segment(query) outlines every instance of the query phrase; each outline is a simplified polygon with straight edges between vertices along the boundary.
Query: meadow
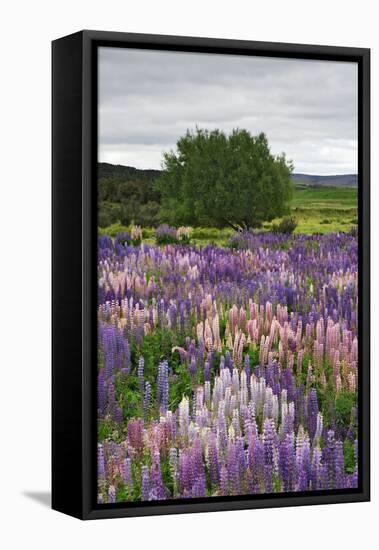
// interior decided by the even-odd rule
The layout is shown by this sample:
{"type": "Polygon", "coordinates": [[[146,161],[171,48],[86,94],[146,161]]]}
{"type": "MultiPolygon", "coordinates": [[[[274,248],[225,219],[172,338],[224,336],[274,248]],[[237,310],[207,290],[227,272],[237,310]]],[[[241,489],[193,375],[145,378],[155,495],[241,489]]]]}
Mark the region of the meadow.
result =
{"type": "Polygon", "coordinates": [[[101,231],[98,241],[98,503],[105,503],[227,496],[247,494],[316,491],[357,487],[358,478],[357,417],[358,351],[358,246],[354,220],[356,215],[354,190],[296,190],[291,209],[300,217],[295,235],[272,234],[267,225],[265,231],[234,234],[231,230],[174,228],[145,229],[112,227],[101,231]]]}
{"type": "Polygon", "coordinates": [[[347,231],[357,225],[357,207],[358,201],[357,192],[357,188],[333,187],[315,187],[295,187],[294,194],[291,204],[291,209],[292,215],[298,220],[298,225],[295,232],[308,234],[347,231]]]}

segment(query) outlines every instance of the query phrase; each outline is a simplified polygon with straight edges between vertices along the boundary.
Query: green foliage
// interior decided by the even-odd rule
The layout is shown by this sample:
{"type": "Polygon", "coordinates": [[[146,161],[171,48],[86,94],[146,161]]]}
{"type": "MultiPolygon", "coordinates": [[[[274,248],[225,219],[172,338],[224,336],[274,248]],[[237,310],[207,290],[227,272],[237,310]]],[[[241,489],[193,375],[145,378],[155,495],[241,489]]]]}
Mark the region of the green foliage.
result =
{"type": "Polygon", "coordinates": [[[351,440],[345,439],[343,446],[344,456],[345,467],[345,471],[348,473],[353,473],[355,469],[356,464],[355,457],[354,448],[354,444],[351,440]]]}
{"type": "Polygon", "coordinates": [[[160,235],[155,237],[156,243],[157,245],[161,246],[169,244],[178,244],[179,242],[177,238],[175,236],[167,234],[163,234],[165,235],[160,235]]]}
{"type": "Polygon", "coordinates": [[[132,373],[127,375],[120,373],[116,378],[115,383],[116,397],[118,402],[122,408],[124,420],[128,420],[136,415],[138,413],[142,417],[142,409],[141,396],[138,379],[136,375],[132,373]]]}
{"type": "Polygon", "coordinates": [[[98,223],[100,227],[106,227],[114,223],[120,223],[122,216],[122,208],[121,204],[114,203],[108,202],[99,202],[98,205],[98,223]]]}
{"type": "Polygon", "coordinates": [[[226,247],[231,249],[238,250],[247,250],[248,248],[248,243],[247,239],[239,238],[233,238],[233,235],[225,244],[226,247]]]}
{"type": "Polygon", "coordinates": [[[146,334],[142,345],[139,352],[144,357],[145,363],[145,376],[153,383],[156,376],[158,364],[165,359],[170,359],[170,365],[174,370],[180,363],[180,358],[178,354],[172,354],[172,347],[182,345],[185,338],[167,329],[156,329],[154,333],[146,334]]]}
{"type": "Polygon", "coordinates": [[[101,442],[112,437],[112,436],[114,429],[113,425],[109,422],[103,421],[104,420],[99,420],[97,425],[98,437],[98,442],[101,442]]]}
{"type": "Polygon", "coordinates": [[[248,353],[250,357],[250,364],[251,368],[252,368],[259,364],[259,347],[255,345],[250,345],[248,349],[248,353]]]}
{"type": "Polygon", "coordinates": [[[272,233],[292,234],[296,228],[297,226],[297,220],[293,217],[287,216],[282,219],[278,224],[273,224],[272,227],[272,233]]]}
{"type": "Polygon", "coordinates": [[[277,493],[282,491],[282,485],[280,479],[278,475],[273,475],[272,484],[273,482],[273,492],[277,493]]]}
{"type": "Polygon", "coordinates": [[[101,162],[98,166],[99,173],[98,186],[98,225],[103,228],[117,222],[126,225],[133,223],[145,226],[150,226],[158,223],[158,217],[160,198],[159,193],[153,184],[160,171],[150,170],[140,170],[130,167],[112,165],[101,162]]]}
{"type": "MultiPolygon", "coordinates": [[[[160,224],[159,212],[161,200],[154,183],[162,173],[157,170],[138,170],[133,168],[117,166],[99,163],[99,188],[98,217],[99,233],[105,233],[113,237],[118,233],[129,228],[132,222],[143,225],[143,239],[153,244],[154,227],[160,224]],[[143,182],[137,190],[133,183],[129,188],[129,182],[143,182]]],[[[295,233],[322,233],[346,231],[357,225],[357,188],[314,186],[301,186],[295,185],[290,207],[298,222],[295,233]]],[[[233,231],[229,226],[225,228],[203,226],[211,224],[208,218],[202,226],[195,227],[190,240],[199,245],[214,243],[221,246],[227,242],[233,231]]],[[[272,226],[271,222],[263,222],[264,229],[270,231],[272,226]]],[[[280,223],[280,219],[273,219],[274,224],[280,223]]]]}
{"type": "Polygon", "coordinates": [[[178,240],[179,243],[183,245],[187,245],[187,246],[191,244],[191,239],[190,237],[185,235],[181,235],[179,239],[178,240]]]}
{"type": "Polygon", "coordinates": [[[358,203],[357,192],[357,188],[335,187],[328,187],[320,186],[316,187],[306,186],[303,187],[295,186],[291,206],[292,211],[299,223],[294,233],[325,233],[343,231],[347,231],[351,226],[356,225],[357,207],[358,203]]]}
{"type": "Polygon", "coordinates": [[[169,491],[171,495],[174,493],[174,481],[172,476],[172,472],[170,466],[168,458],[163,458],[160,462],[162,478],[164,485],[169,491]]]}
{"type": "Polygon", "coordinates": [[[105,228],[99,227],[98,230],[98,234],[101,235],[107,235],[113,238],[118,234],[123,232],[128,231],[128,227],[123,226],[120,222],[115,222],[105,228]]]}
{"type": "Polygon", "coordinates": [[[287,202],[291,199],[292,191],[291,172],[293,167],[286,160],[284,155],[276,157],[271,154],[266,136],[262,133],[255,137],[245,130],[233,130],[229,136],[219,130],[212,131],[197,129],[196,132],[187,131],[186,135],[177,141],[177,151],[164,154],[164,171],[155,184],[162,197],[161,216],[162,220],[175,225],[204,225],[208,226],[242,228],[259,227],[264,222],[287,213],[287,202]]]}
{"type": "Polygon", "coordinates": [[[186,365],[180,364],[175,370],[175,375],[170,379],[169,394],[169,406],[170,410],[176,410],[184,395],[188,397],[192,396],[192,383],[190,374],[186,365]]]}
{"type": "Polygon", "coordinates": [[[342,391],[337,394],[335,405],[336,422],[343,426],[349,425],[350,421],[352,408],[356,405],[356,397],[355,393],[350,392],[346,391],[342,391]]]}

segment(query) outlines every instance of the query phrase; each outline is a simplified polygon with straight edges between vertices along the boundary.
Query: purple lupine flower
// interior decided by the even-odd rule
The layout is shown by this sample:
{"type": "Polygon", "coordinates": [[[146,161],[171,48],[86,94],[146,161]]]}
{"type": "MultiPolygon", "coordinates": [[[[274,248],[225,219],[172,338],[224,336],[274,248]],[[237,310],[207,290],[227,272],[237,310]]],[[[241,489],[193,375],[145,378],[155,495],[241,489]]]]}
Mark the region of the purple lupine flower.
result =
{"type": "Polygon", "coordinates": [[[147,501],[149,500],[150,490],[150,475],[148,467],[145,464],[141,469],[141,500],[143,501],[147,501]]]}
{"type": "Polygon", "coordinates": [[[317,394],[316,390],[312,388],[309,393],[308,402],[308,426],[310,438],[313,440],[315,436],[316,432],[317,424],[317,419],[319,411],[318,403],[317,394]]]}
{"type": "Polygon", "coordinates": [[[131,459],[128,457],[120,463],[120,470],[123,480],[123,481],[126,486],[130,485],[132,480],[131,473],[131,459]]]}
{"type": "Polygon", "coordinates": [[[161,471],[160,460],[160,455],[158,450],[155,450],[152,457],[151,474],[151,480],[150,497],[149,495],[150,500],[161,500],[166,498],[166,491],[163,484],[161,471]]]}
{"type": "Polygon", "coordinates": [[[114,408],[113,417],[113,421],[119,424],[121,424],[123,420],[123,412],[121,407],[117,406],[114,408]]]}
{"type": "Polygon", "coordinates": [[[128,423],[128,437],[129,443],[136,451],[141,452],[143,448],[144,443],[143,442],[143,419],[131,419],[128,423]]]}
{"type": "Polygon", "coordinates": [[[220,493],[222,496],[226,496],[229,494],[228,481],[228,472],[224,464],[221,468],[220,477],[220,493]]]}
{"type": "Polygon", "coordinates": [[[173,447],[171,447],[169,451],[169,462],[171,473],[174,483],[174,493],[176,492],[176,488],[178,480],[178,465],[179,467],[178,453],[177,449],[173,447]]]}
{"type": "Polygon", "coordinates": [[[295,463],[294,444],[294,439],[293,434],[287,433],[285,440],[280,443],[279,448],[279,474],[283,484],[283,490],[287,492],[288,491],[294,490],[295,463]]]}
{"type": "Polygon", "coordinates": [[[229,350],[227,350],[225,354],[225,368],[228,368],[232,374],[233,368],[233,364],[229,350]]]}
{"type": "Polygon", "coordinates": [[[192,354],[191,359],[189,366],[189,371],[191,375],[192,378],[194,378],[196,373],[197,366],[196,363],[196,359],[194,355],[193,356],[192,354]]]}
{"type": "Polygon", "coordinates": [[[333,430],[328,430],[327,435],[327,439],[325,447],[323,449],[323,462],[327,468],[328,482],[328,488],[334,488],[335,482],[334,478],[335,470],[335,439],[333,430]]]}
{"type": "Polygon", "coordinates": [[[167,412],[168,406],[168,394],[169,390],[168,371],[168,361],[164,361],[159,364],[158,368],[157,389],[157,398],[160,404],[160,409],[162,413],[167,412]]]}
{"type": "Polygon", "coordinates": [[[335,443],[334,454],[334,483],[336,488],[343,488],[345,479],[344,476],[344,460],[343,445],[341,441],[337,440],[335,443]]]}
{"type": "Polygon", "coordinates": [[[274,463],[274,436],[275,428],[272,419],[267,418],[264,422],[263,434],[264,456],[265,464],[272,466],[274,463]]]}
{"type": "Polygon", "coordinates": [[[107,388],[107,399],[108,403],[107,404],[108,413],[113,419],[114,415],[116,406],[116,401],[115,390],[113,382],[109,382],[107,388]]]}
{"type": "Polygon", "coordinates": [[[110,485],[108,489],[108,503],[115,503],[116,501],[116,490],[114,486],[112,485],[110,485]]]}
{"type": "Polygon", "coordinates": [[[227,468],[230,491],[231,495],[237,495],[239,488],[239,476],[235,443],[229,442],[227,453],[227,468]]]}
{"type": "Polygon", "coordinates": [[[138,362],[137,374],[140,386],[141,393],[142,391],[143,393],[144,385],[144,357],[141,355],[138,362]]]}
{"type": "Polygon", "coordinates": [[[215,434],[211,434],[209,439],[208,450],[208,457],[210,477],[212,484],[216,485],[219,483],[220,475],[220,470],[219,457],[217,445],[217,440],[215,434]]]}
{"type": "Polygon", "coordinates": [[[246,353],[244,360],[244,370],[246,374],[246,377],[249,384],[250,378],[250,356],[247,354],[246,353]]]}
{"type": "Polygon", "coordinates": [[[104,415],[105,408],[106,404],[106,382],[105,369],[100,369],[98,376],[98,398],[97,405],[99,412],[101,416],[104,415]]]}
{"type": "Polygon", "coordinates": [[[244,437],[237,437],[236,442],[236,454],[237,466],[239,482],[239,491],[243,490],[243,487],[245,478],[245,474],[247,467],[247,453],[245,449],[244,437]]]}
{"type": "Polygon", "coordinates": [[[149,416],[148,415],[150,405],[151,397],[151,385],[147,380],[145,383],[145,387],[143,403],[144,413],[145,417],[149,416]]]}
{"type": "Polygon", "coordinates": [[[98,442],[97,449],[97,473],[98,477],[104,477],[105,475],[105,469],[104,454],[103,445],[99,443],[98,442]]]}
{"type": "Polygon", "coordinates": [[[210,363],[207,361],[205,361],[204,366],[204,379],[205,381],[209,381],[210,379],[210,363]]]}

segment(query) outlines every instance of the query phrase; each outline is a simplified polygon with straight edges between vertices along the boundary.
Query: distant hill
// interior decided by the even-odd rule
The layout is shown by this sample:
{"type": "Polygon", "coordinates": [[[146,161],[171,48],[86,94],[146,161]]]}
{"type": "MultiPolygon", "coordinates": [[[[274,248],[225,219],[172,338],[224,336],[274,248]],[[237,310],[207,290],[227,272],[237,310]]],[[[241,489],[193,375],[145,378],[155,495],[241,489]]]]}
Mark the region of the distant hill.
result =
{"type": "Polygon", "coordinates": [[[331,187],[357,187],[358,183],[358,178],[356,174],[328,175],[327,176],[321,175],[313,175],[307,174],[295,173],[291,176],[293,180],[296,185],[314,186],[331,187]]]}
{"type": "MultiPolygon", "coordinates": [[[[118,180],[127,181],[143,180],[147,182],[153,181],[160,175],[161,171],[152,169],[138,169],[133,167],[121,165],[115,165],[108,163],[98,163],[98,177],[108,179],[110,178],[118,180]]],[[[358,181],[357,174],[325,175],[314,175],[298,173],[293,173],[292,178],[296,185],[332,187],[357,187],[358,181]]]]}
{"type": "Polygon", "coordinates": [[[121,165],[115,165],[108,163],[98,163],[98,178],[113,178],[126,181],[130,180],[141,179],[150,181],[156,179],[160,175],[161,171],[152,169],[138,169],[133,167],[121,165]]]}

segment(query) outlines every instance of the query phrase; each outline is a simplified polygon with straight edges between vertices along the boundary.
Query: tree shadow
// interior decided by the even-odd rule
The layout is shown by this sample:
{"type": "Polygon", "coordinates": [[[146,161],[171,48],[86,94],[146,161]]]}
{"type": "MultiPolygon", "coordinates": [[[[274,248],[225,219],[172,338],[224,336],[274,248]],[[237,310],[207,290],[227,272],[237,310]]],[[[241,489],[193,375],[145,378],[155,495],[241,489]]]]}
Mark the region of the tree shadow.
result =
{"type": "Polygon", "coordinates": [[[51,505],[51,493],[47,491],[24,491],[22,494],[26,497],[46,507],[50,507],[51,505]]]}

